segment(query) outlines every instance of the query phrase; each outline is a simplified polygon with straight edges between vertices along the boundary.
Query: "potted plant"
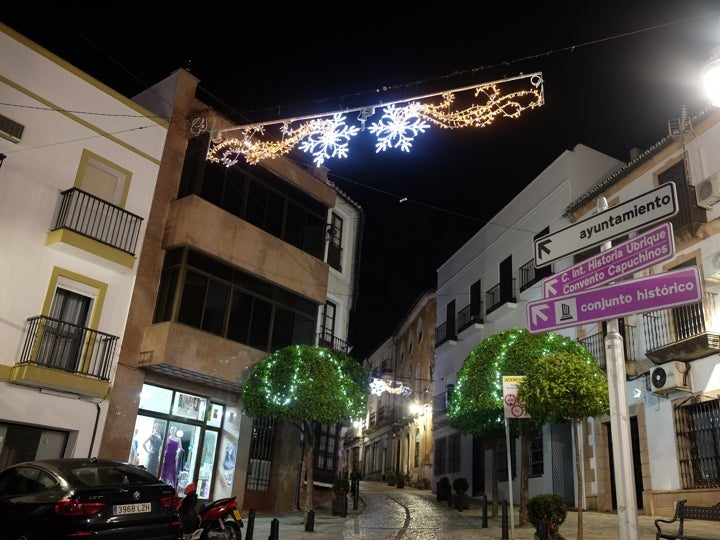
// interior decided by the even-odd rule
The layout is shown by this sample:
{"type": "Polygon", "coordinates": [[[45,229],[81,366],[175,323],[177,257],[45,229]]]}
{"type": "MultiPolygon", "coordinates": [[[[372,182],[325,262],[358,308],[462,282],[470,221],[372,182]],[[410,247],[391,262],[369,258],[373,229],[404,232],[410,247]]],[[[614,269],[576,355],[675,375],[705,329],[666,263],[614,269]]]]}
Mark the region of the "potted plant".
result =
{"type": "Polygon", "coordinates": [[[341,515],[342,517],[346,517],[348,504],[347,496],[350,489],[350,483],[348,479],[344,477],[336,477],[333,484],[333,490],[334,496],[332,500],[332,515],[341,515]]]}
{"type": "Polygon", "coordinates": [[[469,488],[469,484],[466,478],[462,477],[458,477],[453,480],[452,487],[456,494],[454,500],[454,506],[457,510],[461,511],[468,507],[464,497],[465,493],[469,488]]]}
{"type": "Polygon", "coordinates": [[[387,484],[390,486],[394,486],[396,483],[396,476],[397,476],[394,470],[390,470],[387,474],[386,476],[387,484]]]}
{"type": "Polygon", "coordinates": [[[451,485],[448,477],[444,476],[437,482],[436,489],[436,501],[446,501],[450,499],[451,495],[451,485]]]}
{"type": "Polygon", "coordinates": [[[404,488],[405,482],[405,476],[401,473],[397,473],[396,476],[396,487],[399,488],[404,488]]]}
{"type": "Polygon", "coordinates": [[[554,540],[563,538],[558,531],[559,527],[565,520],[567,516],[567,505],[561,496],[554,494],[541,494],[529,499],[526,506],[529,521],[536,528],[535,539],[541,539],[554,540]]]}

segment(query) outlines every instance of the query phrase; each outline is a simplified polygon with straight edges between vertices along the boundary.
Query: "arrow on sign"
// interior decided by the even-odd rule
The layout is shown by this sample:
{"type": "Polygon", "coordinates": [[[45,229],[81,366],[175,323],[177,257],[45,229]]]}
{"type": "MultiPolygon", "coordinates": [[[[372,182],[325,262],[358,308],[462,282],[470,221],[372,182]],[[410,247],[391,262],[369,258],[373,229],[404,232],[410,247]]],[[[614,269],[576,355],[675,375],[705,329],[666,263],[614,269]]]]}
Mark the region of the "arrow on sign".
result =
{"type": "Polygon", "coordinates": [[[702,285],[697,265],[655,275],[583,291],[578,294],[530,302],[526,305],[529,332],[537,333],[575,326],[673,307],[696,303],[702,300],[702,285]]]}
{"type": "Polygon", "coordinates": [[[589,248],[643,227],[666,220],[678,213],[677,193],[674,182],[667,182],[654,189],[639,196],[595,214],[586,219],[575,223],[565,228],[536,239],[534,244],[535,254],[535,266],[540,268],[566,256],[589,248]]]}
{"type": "Polygon", "coordinates": [[[666,222],[654,228],[601,252],[543,280],[541,286],[544,298],[550,298],[578,293],[583,290],[600,286],[654,265],[659,262],[671,258],[674,253],[674,241],[672,223],[666,222]]]}

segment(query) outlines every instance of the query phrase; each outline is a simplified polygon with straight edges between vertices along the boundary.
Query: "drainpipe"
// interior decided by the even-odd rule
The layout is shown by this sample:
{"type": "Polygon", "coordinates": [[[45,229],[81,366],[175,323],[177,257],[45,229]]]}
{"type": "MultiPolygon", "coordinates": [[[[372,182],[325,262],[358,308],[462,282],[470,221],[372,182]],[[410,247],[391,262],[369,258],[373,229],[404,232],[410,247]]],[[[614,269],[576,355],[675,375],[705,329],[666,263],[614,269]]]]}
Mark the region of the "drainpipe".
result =
{"type": "Polygon", "coordinates": [[[97,411],[94,425],[92,435],[90,447],[89,446],[88,458],[93,458],[93,449],[98,427],[100,412],[101,412],[100,403],[95,401],[97,411]]]}

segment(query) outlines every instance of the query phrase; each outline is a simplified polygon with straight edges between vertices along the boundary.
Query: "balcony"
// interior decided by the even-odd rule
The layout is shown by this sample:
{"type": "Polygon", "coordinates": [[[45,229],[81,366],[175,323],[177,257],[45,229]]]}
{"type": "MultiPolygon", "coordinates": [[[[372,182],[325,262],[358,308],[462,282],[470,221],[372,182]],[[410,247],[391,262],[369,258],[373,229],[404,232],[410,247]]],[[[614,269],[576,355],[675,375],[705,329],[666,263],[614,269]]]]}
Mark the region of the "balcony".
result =
{"type": "Polygon", "coordinates": [[[503,289],[504,283],[498,283],[486,292],[486,307],[485,317],[487,321],[493,321],[503,317],[509,313],[517,307],[517,300],[515,296],[515,279],[513,278],[511,286],[512,291],[503,289]]]}
{"type": "Polygon", "coordinates": [[[13,383],[67,393],[98,398],[105,398],[109,389],[109,380],[118,337],[44,316],[36,316],[28,319],[28,327],[19,361],[12,367],[10,379],[13,383]]]}
{"type": "MultiPolygon", "coordinates": [[[[604,340],[606,333],[602,331],[578,340],[596,359],[599,366],[603,369],[607,368],[606,352],[604,340]]],[[[635,327],[623,324],[620,324],[619,332],[623,338],[624,353],[626,362],[636,362],[644,356],[636,350],[637,345],[635,337],[635,327]]]]}
{"type": "Polygon", "coordinates": [[[317,334],[317,345],[328,348],[348,354],[349,354],[352,348],[347,342],[335,336],[331,333],[327,332],[317,334]]]}
{"type": "Polygon", "coordinates": [[[718,310],[718,293],[704,292],[702,302],[643,314],[644,335],[647,351],[645,355],[656,364],[662,364],[672,360],[689,361],[720,352],[720,314],[718,310]]]}
{"type": "Polygon", "coordinates": [[[521,297],[523,297],[523,292],[529,289],[544,278],[552,275],[552,264],[541,268],[536,268],[534,259],[531,259],[520,267],[518,270],[518,274],[520,279],[519,289],[521,297]]]}
{"type": "Polygon", "coordinates": [[[484,322],[482,314],[482,302],[480,302],[479,309],[478,308],[474,314],[471,309],[471,305],[468,305],[459,311],[457,315],[457,319],[458,333],[460,334],[469,329],[474,329],[479,330],[484,328],[484,322]]]}
{"type": "Polygon", "coordinates": [[[453,345],[457,345],[457,336],[455,332],[454,324],[449,325],[445,322],[436,327],[435,332],[435,347],[438,347],[446,343],[453,345]]]}
{"type": "Polygon", "coordinates": [[[47,240],[47,245],[109,268],[123,271],[133,268],[142,219],[136,215],[76,188],[71,188],[61,193],[60,208],[54,225],[47,240]]]}

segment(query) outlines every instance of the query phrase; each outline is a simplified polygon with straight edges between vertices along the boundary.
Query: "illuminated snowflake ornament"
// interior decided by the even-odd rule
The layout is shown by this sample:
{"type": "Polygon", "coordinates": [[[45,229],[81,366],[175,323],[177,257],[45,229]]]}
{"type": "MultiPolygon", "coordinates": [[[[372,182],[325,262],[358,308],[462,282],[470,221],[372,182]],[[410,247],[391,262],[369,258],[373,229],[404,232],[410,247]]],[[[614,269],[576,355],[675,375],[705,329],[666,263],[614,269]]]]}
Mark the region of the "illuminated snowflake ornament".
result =
{"type": "Polygon", "coordinates": [[[377,136],[376,153],[391,148],[399,148],[403,151],[409,152],[414,138],[419,134],[423,133],[431,126],[420,116],[421,104],[414,102],[405,107],[397,108],[393,105],[386,107],[379,122],[371,124],[368,131],[377,136]]]}
{"type": "Polygon", "coordinates": [[[300,149],[313,155],[315,164],[319,167],[326,159],[335,158],[347,158],[349,140],[359,132],[359,128],[355,126],[349,126],[345,123],[346,117],[341,113],[335,113],[331,119],[316,119],[309,123],[310,132],[300,145],[300,149]]]}

